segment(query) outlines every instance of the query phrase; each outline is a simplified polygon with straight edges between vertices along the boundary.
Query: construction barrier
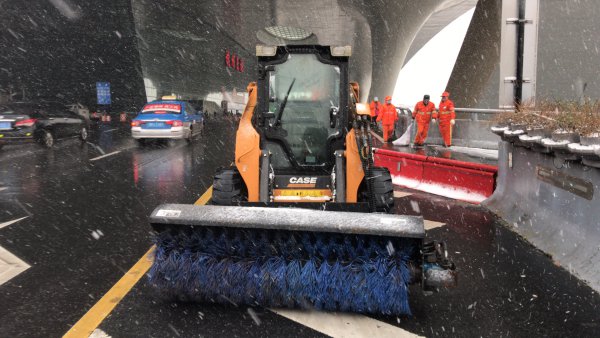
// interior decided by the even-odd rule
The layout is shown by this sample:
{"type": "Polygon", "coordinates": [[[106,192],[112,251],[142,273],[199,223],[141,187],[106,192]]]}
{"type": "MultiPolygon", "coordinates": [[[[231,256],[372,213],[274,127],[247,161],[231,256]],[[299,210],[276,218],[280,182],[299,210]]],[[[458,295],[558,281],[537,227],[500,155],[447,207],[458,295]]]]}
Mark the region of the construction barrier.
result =
{"type": "Polygon", "coordinates": [[[127,117],[126,113],[122,112],[121,114],[120,112],[120,122],[127,122],[127,117]]]}
{"type": "Polygon", "coordinates": [[[468,202],[473,203],[479,203],[491,196],[494,191],[497,168],[491,165],[467,162],[418,154],[406,153],[384,149],[375,149],[375,165],[387,167],[392,175],[393,183],[397,185],[468,202]]]}
{"type": "Polygon", "coordinates": [[[596,291],[600,291],[600,197],[598,193],[600,186],[600,169],[588,167],[578,162],[564,161],[550,154],[543,154],[521,147],[516,147],[510,143],[500,142],[499,159],[498,187],[493,195],[482,204],[506,221],[511,228],[524,237],[541,250],[552,256],[553,260],[580,278],[588,282],[596,291]]]}

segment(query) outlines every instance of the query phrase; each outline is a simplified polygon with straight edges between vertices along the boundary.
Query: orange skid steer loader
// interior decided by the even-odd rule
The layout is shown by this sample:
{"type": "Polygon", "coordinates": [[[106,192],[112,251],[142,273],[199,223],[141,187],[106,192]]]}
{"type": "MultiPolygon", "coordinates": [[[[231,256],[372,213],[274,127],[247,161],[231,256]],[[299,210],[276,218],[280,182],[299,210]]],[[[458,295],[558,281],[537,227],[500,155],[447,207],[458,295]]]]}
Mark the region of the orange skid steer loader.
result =
{"type": "Polygon", "coordinates": [[[365,313],[410,314],[407,285],[420,282],[427,291],[456,285],[455,265],[448,260],[444,243],[424,243],[425,231],[422,217],[393,215],[393,188],[390,173],[386,168],[374,167],[369,126],[369,108],[359,102],[359,86],[348,79],[348,65],[351,48],[311,45],[257,46],[258,80],[248,85],[249,99],[237,131],[234,167],[221,170],[214,177],[212,205],[203,206],[168,204],[157,207],[149,219],[156,234],[155,258],[150,273],[150,283],[163,294],[187,300],[255,305],[267,307],[292,307],[365,313]]]}

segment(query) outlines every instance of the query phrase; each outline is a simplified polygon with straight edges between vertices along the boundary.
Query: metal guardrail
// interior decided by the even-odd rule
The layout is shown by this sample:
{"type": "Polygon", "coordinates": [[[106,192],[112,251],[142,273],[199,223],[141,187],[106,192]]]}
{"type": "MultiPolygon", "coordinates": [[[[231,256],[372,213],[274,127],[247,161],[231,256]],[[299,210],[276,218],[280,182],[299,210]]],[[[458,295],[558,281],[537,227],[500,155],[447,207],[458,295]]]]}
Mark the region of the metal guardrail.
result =
{"type": "Polygon", "coordinates": [[[474,108],[455,108],[455,112],[468,113],[474,113],[493,114],[509,112],[514,112],[514,109],[494,109],[474,108]]]}
{"type": "Polygon", "coordinates": [[[457,119],[467,120],[474,121],[488,121],[493,119],[495,115],[502,113],[514,112],[514,109],[494,109],[472,108],[455,108],[455,112],[457,113],[457,119]]]}

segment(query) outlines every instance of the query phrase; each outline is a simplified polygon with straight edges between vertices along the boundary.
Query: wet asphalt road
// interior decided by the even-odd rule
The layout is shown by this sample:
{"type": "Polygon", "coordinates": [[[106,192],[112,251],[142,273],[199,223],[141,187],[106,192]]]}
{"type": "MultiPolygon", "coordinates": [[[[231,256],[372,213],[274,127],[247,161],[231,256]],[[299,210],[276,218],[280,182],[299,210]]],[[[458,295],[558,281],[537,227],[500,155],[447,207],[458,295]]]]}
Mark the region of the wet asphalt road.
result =
{"type": "MultiPolygon", "coordinates": [[[[129,138],[127,128],[116,123],[94,127],[90,143],[82,145],[78,140],[60,141],[52,151],[35,145],[7,146],[0,150],[0,189],[0,216],[0,223],[27,216],[24,220],[0,229],[0,245],[30,264],[31,268],[0,287],[0,337],[60,337],[99,300],[110,288],[150,248],[150,233],[146,218],[154,207],[163,202],[192,203],[212,184],[212,175],[217,167],[229,165],[233,157],[233,124],[224,120],[208,121],[206,131],[190,145],[183,142],[166,142],[139,147],[129,138]],[[119,153],[93,161],[89,160],[115,151],[119,153]]],[[[396,214],[421,214],[427,219],[447,224],[428,232],[429,237],[446,241],[460,274],[458,288],[423,297],[416,286],[411,291],[412,317],[375,317],[380,320],[423,336],[570,336],[589,337],[600,336],[600,296],[505,227],[495,217],[479,207],[412,191],[413,195],[396,199],[396,214]]],[[[99,327],[112,337],[247,337],[317,337],[323,334],[263,309],[253,309],[257,316],[251,316],[247,307],[176,303],[157,299],[142,279],[99,327]]]]}

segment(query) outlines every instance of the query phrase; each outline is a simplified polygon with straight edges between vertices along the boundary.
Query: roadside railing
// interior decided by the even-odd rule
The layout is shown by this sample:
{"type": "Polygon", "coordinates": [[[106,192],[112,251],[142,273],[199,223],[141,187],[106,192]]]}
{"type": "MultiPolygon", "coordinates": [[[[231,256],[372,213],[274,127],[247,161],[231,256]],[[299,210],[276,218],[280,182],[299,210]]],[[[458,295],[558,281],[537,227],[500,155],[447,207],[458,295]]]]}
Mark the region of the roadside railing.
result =
{"type": "Polygon", "coordinates": [[[493,120],[495,116],[501,113],[514,112],[514,110],[510,109],[495,109],[473,108],[455,108],[456,116],[457,114],[457,119],[475,121],[488,121],[493,120]]]}

